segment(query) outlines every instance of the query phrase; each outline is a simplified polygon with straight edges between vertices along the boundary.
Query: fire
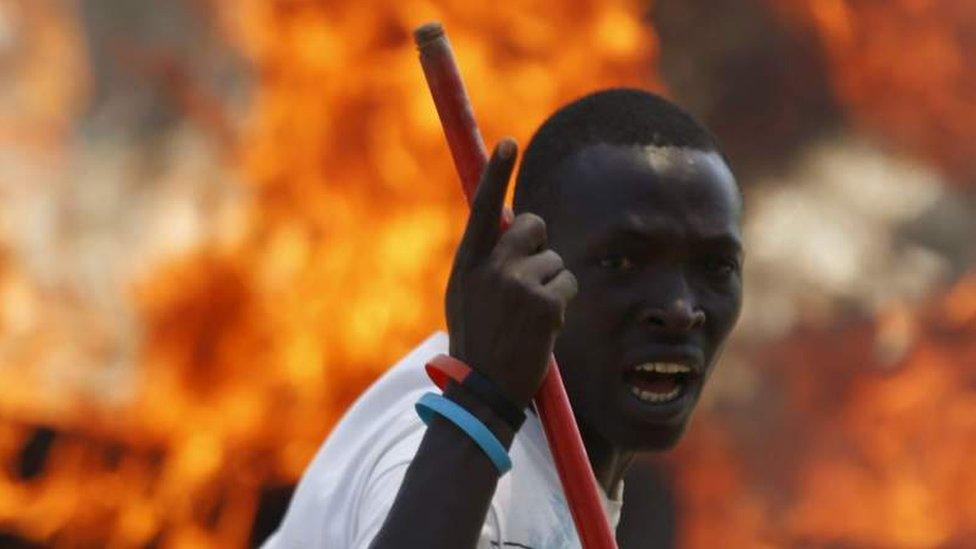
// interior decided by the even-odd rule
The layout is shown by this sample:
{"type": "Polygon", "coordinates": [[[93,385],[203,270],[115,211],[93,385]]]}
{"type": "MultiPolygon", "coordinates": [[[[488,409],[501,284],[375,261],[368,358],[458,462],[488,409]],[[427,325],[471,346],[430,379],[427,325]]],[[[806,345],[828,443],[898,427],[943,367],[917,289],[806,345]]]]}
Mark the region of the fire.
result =
{"type": "Polygon", "coordinates": [[[790,23],[812,28],[820,39],[833,76],[832,81],[835,93],[853,121],[901,149],[942,166],[946,172],[964,182],[976,175],[976,102],[973,97],[976,81],[972,53],[976,48],[976,12],[968,0],[947,0],[933,1],[901,0],[886,2],[866,0],[792,0],[788,2],[767,2],[773,9],[782,12],[790,23]]]}
{"type": "Polygon", "coordinates": [[[839,329],[803,331],[756,356],[769,381],[749,414],[750,423],[725,415],[707,415],[705,429],[695,429],[672,461],[684,509],[683,537],[687,547],[715,547],[736,538],[735,546],[963,547],[976,536],[976,476],[971,457],[976,450],[976,388],[973,377],[976,354],[976,274],[971,275],[926,311],[893,310],[874,323],[852,323],[839,329]],[[769,419],[756,425],[757,416],[769,419]],[[892,356],[892,345],[902,350],[892,356]]]}
{"type": "MultiPolygon", "coordinates": [[[[539,5],[534,10],[465,8],[449,4],[371,2],[342,7],[316,2],[283,6],[261,2],[234,2],[226,7],[229,35],[255,63],[259,90],[242,139],[242,168],[256,195],[255,213],[235,264],[253,303],[261,307],[253,325],[266,327],[258,348],[240,354],[237,345],[228,346],[227,367],[243,371],[248,363],[268,377],[261,384],[276,386],[285,408],[259,415],[263,418],[298,414],[289,433],[275,426],[283,446],[291,448],[275,465],[282,478],[295,479],[334,418],[369,381],[425,334],[442,324],[441,297],[455,241],[463,226],[465,212],[436,117],[418,66],[409,31],[420,21],[441,19],[451,36],[488,143],[508,133],[525,142],[542,118],[562,102],[602,85],[650,84],[654,42],[636,3],[621,2],[597,8],[597,2],[539,5]],[[574,41],[560,39],[572,28],[574,41]],[[308,417],[323,417],[309,426],[308,417]]],[[[171,361],[163,370],[192,366],[192,361],[171,361]]],[[[157,306],[166,300],[150,299],[157,306]]]]}
{"type": "Polygon", "coordinates": [[[618,85],[654,86],[654,38],[637,1],[544,2],[528,8],[458,2],[276,2],[249,0],[213,3],[229,42],[251,62],[254,80],[253,99],[228,156],[250,196],[248,209],[230,217],[239,223],[195,252],[161,267],[131,289],[144,330],[134,389],[117,403],[73,400],[65,413],[41,416],[10,406],[0,436],[0,454],[40,465],[29,475],[6,473],[0,479],[0,522],[24,538],[43,542],[130,546],[159,542],[166,546],[241,546],[247,543],[262,489],[294,482],[342,411],[384,368],[442,322],[442,294],[454,246],[467,214],[409,34],[415,26],[432,19],[442,20],[453,42],[487,143],[509,134],[526,143],[532,130],[561,103],[599,87],[618,85]],[[53,430],[35,430],[37,423],[54,425],[53,430]]]}
{"type": "MultiPolygon", "coordinates": [[[[43,291],[5,247],[0,252],[0,460],[0,530],[34,542],[73,546],[246,546],[261,498],[268,490],[293,483],[339,416],[364,387],[417,341],[442,325],[442,294],[452,253],[467,214],[410,38],[411,28],[434,18],[446,24],[487,142],[512,134],[524,145],[542,118],[563,102],[596,88],[622,84],[656,88],[656,38],[645,20],[645,4],[631,0],[477,4],[457,1],[211,0],[222,32],[250,63],[254,88],[245,114],[197,112],[204,120],[231,124],[232,139],[219,140],[247,197],[244,207],[219,217],[217,236],[127,287],[141,330],[129,385],[110,383],[114,393],[53,389],[38,357],[65,377],[77,377],[74,350],[107,363],[112,333],[84,340],[70,328],[89,319],[43,291]]],[[[894,307],[880,318],[802,331],[753,353],[767,397],[731,414],[705,409],[672,460],[685,547],[842,546],[959,546],[976,537],[976,476],[969,465],[976,450],[976,397],[971,364],[976,364],[976,278],[974,274],[925,311],[894,307]]],[[[965,0],[874,2],[863,0],[797,0],[767,3],[820,36],[837,96],[855,123],[941,166],[960,180],[974,175],[973,127],[972,15],[965,0]]],[[[85,96],[85,67],[76,15],[45,2],[0,2],[0,70],[17,73],[20,111],[5,108],[0,143],[60,147],[85,96]],[[5,55],[8,21],[20,21],[25,49],[5,55]]],[[[219,108],[209,101],[191,101],[197,111],[219,108]]]]}
{"type": "Polygon", "coordinates": [[[0,75],[8,84],[0,101],[0,118],[3,122],[0,132],[0,144],[9,147],[29,147],[38,152],[49,152],[50,148],[63,144],[75,116],[83,105],[87,89],[87,61],[84,57],[81,31],[74,11],[56,3],[38,3],[6,0],[0,3],[0,75]]]}

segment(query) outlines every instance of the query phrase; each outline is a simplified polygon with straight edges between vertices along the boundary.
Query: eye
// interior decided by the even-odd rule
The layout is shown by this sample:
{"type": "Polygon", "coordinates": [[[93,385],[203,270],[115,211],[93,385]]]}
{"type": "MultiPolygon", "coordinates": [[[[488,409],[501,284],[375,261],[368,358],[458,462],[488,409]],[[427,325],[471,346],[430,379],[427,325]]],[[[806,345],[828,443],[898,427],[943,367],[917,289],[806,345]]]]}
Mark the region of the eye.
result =
{"type": "Polygon", "coordinates": [[[730,277],[734,274],[738,273],[739,269],[739,262],[732,258],[728,258],[722,257],[720,258],[711,258],[705,261],[705,266],[707,271],[710,275],[720,279],[725,279],[730,277]]]}
{"type": "Polygon", "coordinates": [[[635,263],[629,256],[622,254],[613,254],[602,257],[600,260],[600,266],[606,269],[621,272],[632,272],[635,268],[635,263]]]}

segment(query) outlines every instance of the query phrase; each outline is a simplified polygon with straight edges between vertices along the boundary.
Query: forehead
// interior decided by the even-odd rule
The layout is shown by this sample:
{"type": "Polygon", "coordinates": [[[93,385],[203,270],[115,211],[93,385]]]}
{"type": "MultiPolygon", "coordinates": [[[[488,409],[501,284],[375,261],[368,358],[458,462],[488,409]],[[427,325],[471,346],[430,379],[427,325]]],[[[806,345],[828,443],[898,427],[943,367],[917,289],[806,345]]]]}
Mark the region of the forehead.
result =
{"type": "Polygon", "coordinates": [[[668,230],[707,235],[725,233],[737,236],[741,204],[736,182],[727,165],[718,153],[679,147],[625,146],[598,144],[583,149],[565,159],[555,170],[558,224],[589,232],[602,230],[612,225],[632,225],[648,229],[663,228],[668,230]]]}

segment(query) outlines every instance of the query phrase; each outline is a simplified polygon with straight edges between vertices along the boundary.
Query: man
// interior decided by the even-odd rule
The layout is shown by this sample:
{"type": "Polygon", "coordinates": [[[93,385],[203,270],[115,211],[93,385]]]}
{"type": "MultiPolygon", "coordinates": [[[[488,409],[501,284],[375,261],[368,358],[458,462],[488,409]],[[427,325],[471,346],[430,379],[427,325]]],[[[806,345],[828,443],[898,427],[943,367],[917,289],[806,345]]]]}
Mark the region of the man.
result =
{"type": "Polygon", "coordinates": [[[619,520],[623,477],[637,452],[669,449],[679,439],[726,339],[738,317],[741,301],[740,191],[710,133],[679,108],[648,92],[615,88],[589,95],[557,111],[535,134],[524,156],[515,190],[515,219],[507,232],[499,235],[498,222],[516,153],[513,141],[504,139],[494,151],[475,198],[466,232],[458,249],[445,298],[449,336],[435,334],[375,383],[354,405],[327,440],[302,479],[282,525],[267,547],[532,547],[573,547],[579,544],[538,419],[530,412],[521,428],[504,410],[526,408],[544,376],[549,353],[555,351],[612,526],[619,520]],[[473,434],[447,413],[429,415],[426,427],[413,410],[420,396],[434,388],[423,372],[424,362],[447,350],[487,379],[489,394],[452,382],[443,395],[489,430],[488,436],[473,434]],[[485,448],[497,442],[507,450],[514,467],[504,476],[500,458],[485,448]]]}

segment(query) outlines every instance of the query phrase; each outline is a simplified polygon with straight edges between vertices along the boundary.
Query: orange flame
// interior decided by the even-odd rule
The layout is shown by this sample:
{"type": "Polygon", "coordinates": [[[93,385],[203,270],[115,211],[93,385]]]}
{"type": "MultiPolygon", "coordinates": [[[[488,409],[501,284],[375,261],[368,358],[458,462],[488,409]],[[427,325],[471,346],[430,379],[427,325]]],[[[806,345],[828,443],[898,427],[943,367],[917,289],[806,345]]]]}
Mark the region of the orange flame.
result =
{"type": "Polygon", "coordinates": [[[673,460],[685,512],[684,534],[687,547],[712,547],[728,543],[730,532],[737,536],[735,546],[964,547],[976,537],[976,472],[971,463],[976,448],[976,385],[973,377],[976,351],[976,273],[957,285],[939,304],[924,312],[892,311],[876,325],[856,324],[828,331],[800,333],[758,356],[757,362],[768,366],[771,377],[761,407],[748,417],[771,418],[763,423],[744,425],[726,417],[708,416],[706,429],[694,429],[673,460]],[[904,351],[893,363],[890,351],[893,340],[904,351]]]}
{"type": "Polygon", "coordinates": [[[858,124],[899,148],[928,159],[962,181],[971,181],[976,174],[976,74],[972,52],[976,50],[976,11],[969,0],[901,0],[885,2],[866,0],[792,0],[788,2],[768,2],[772,8],[781,12],[794,24],[812,27],[821,39],[833,76],[833,87],[838,98],[858,124]]]}
{"type": "MultiPolygon", "coordinates": [[[[216,3],[228,37],[252,63],[255,85],[250,110],[242,122],[236,170],[250,194],[250,209],[237,217],[245,221],[197,253],[160,269],[134,291],[145,327],[138,384],[120,407],[73,405],[69,416],[54,416],[55,434],[42,474],[29,481],[0,477],[0,520],[26,538],[41,541],[139,546],[156,540],[167,546],[240,546],[246,544],[262,487],[295,481],[338,416],[372,379],[425,335],[442,325],[442,294],[454,246],[465,221],[465,208],[410,37],[411,28],[432,18],[443,21],[450,34],[487,141],[512,134],[524,144],[535,126],[561,103],[598,87],[621,85],[653,86],[655,42],[637,1],[545,2],[530,8],[457,2],[272,2],[251,0],[216,3]]],[[[0,435],[0,452],[24,447],[39,417],[18,407],[0,435]]]]}
{"type": "MultiPolygon", "coordinates": [[[[215,0],[228,40],[252,62],[255,94],[228,155],[249,196],[248,208],[229,217],[229,230],[194,254],[162,267],[134,289],[144,330],[135,385],[109,402],[53,392],[28,367],[34,354],[20,353],[15,364],[0,364],[2,383],[19,389],[0,391],[0,513],[0,528],[36,542],[77,546],[243,546],[247,541],[262,488],[294,482],[342,410],[391,362],[442,322],[441,299],[453,248],[466,212],[410,39],[412,27],[437,18],[448,28],[488,143],[510,133],[524,143],[538,123],[559,104],[596,88],[614,85],[654,86],[656,39],[643,21],[645,7],[633,0],[546,2],[525,6],[424,1],[343,3],[318,1],[215,0]]],[[[673,459],[681,506],[683,544],[690,547],[839,545],[909,547],[962,544],[976,536],[976,479],[968,466],[976,446],[976,408],[971,367],[976,361],[976,280],[970,277],[928,312],[895,310],[883,318],[828,333],[802,332],[757,357],[782,369],[763,369],[777,395],[746,416],[767,418],[763,424],[743,423],[734,415],[703,414],[673,459]]],[[[973,68],[966,64],[972,17],[962,1],[934,2],[906,0],[877,5],[861,0],[798,0],[770,4],[821,35],[839,97],[859,123],[963,176],[973,174],[973,68]]],[[[35,35],[53,39],[16,63],[46,126],[15,124],[0,129],[0,140],[45,144],[68,131],[61,114],[75,109],[83,74],[56,81],[57,67],[44,60],[76,55],[79,36],[70,13],[23,20],[56,22],[55,28],[35,35]]],[[[10,304],[37,299],[29,280],[0,252],[0,331],[25,323],[10,304]]],[[[27,351],[47,350],[61,341],[47,333],[23,341],[27,351]]],[[[8,3],[22,13],[47,13],[48,3],[8,3]]]]}
{"type": "Polygon", "coordinates": [[[74,11],[56,3],[42,3],[5,0],[0,3],[0,75],[7,85],[0,103],[0,144],[9,147],[30,147],[42,150],[60,145],[67,136],[73,122],[86,97],[87,85],[87,67],[81,33],[74,11]]]}

